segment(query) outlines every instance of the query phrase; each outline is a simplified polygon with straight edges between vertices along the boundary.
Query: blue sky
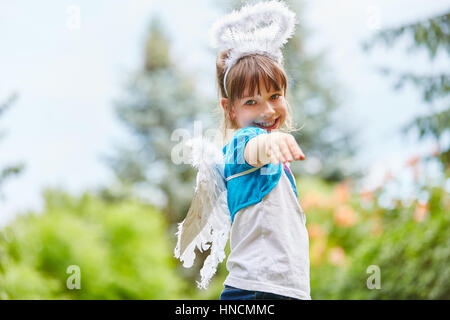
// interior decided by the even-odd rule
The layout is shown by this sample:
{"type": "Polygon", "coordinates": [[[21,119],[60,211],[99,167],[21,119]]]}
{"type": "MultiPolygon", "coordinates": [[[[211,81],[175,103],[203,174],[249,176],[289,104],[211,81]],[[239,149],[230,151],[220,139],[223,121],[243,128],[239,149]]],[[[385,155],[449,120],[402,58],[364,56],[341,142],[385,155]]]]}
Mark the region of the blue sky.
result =
{"type": "MultiPolygon", "coordinates": [[[[19,93],[19,99],[1,119],[0,129],[8,134],[0,143],[0,168],[8,164],[23,161],[27,167],[21,176],[8,182],[5,187],[6,200],[0,203],[0,225],[20,211],[31,209],[39,210],[42,205],[41,191],[46,187],[61,187],[74,193],[113,181],[112,173],[101,161],[101,156],[112,152],[114,145],[128,142],[129,136],[114,116],[113,102],[122,95],[127,74],[141,67],[143,48],[152,13],[159,13],[173,42],[173,60],[184,61],[182,68],[196,79],[199,90],[214,96],[215,56],[209,51],[207,30],[220,13],[211,0],[175,1],[36,1],[0,1],[0,38],[2,42],[0,53],[0,98],[3,102],[12,91],[19,93]],[[73,12],[70,8],[80,9],[79,28],[73,28],[73,12]]],[[[430,67],[426,55],[408,55],[402,50],[377,49],[368,54],[360,50],[360,42],[379,28],[397,25],[433,15],[449,9],[448,1],[390,0],[367,1],[355,0],[317,0],[307,2],[302,22],[312,31],[306,49],[312,52],[326,51],[326,62],[331,74],[340,87],[341,108],[336,120],[359,130],[357,139],[364,147],[356,162],[376,179],[388,168],[400,168],[406,158],[416,153],[426,152],[431,146],[404,141],[398,133],[398,128],[426,109],[415,89],[392,92],[392,81],[378,74],[375,68],[381,65],[389,65],[401,70],[414,66],[415,70],[429,71],[430,67]]],[[[434,71],[450,67],[449,61],[440,56],[431,67],[434,71]]]]}

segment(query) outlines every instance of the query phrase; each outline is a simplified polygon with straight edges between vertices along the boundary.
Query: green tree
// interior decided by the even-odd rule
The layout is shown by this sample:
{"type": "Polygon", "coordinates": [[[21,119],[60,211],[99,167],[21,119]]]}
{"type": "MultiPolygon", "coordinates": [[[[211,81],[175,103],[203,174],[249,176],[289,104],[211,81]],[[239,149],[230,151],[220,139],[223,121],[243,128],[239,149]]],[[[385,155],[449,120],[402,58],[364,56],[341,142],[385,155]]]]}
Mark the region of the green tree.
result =
{"type": "MultiPolygon", "coordinates": [[[[180,221],[187,211],[194,189],[195,171],[188,165],[174,165],[171,159],[171,153],[173,146],[179,142],[171,141],[171,135],[176,128],[189,128],[196,119],[200,118],[206,104],[197,97],[193,84],[194,80],[186,75],[170,58],[170,42],[168,37],[164,32],[163,24],[156,16],[152,20],[145,50],[144,61],[142,69],[133,74],[126,88],[126,96],[116,102],[116,114],[120,120],[132,134],[135,140],[135,145],[119,146],[115,155],[107,157],[107,161],[120,181],[122,194],[145,193],[149,196],[160,194],[165,202],[162,206],[163,211],[169,222],[173,224],[180,221]]],[[[114,196],[114,191],[103,190],[106,196],[114,196]]]]}
{"type": "Polygon", "coordinates": [[[167,222],[156,209],[133,200],[122,201],[114,203],[106,202],[86,192],[79,197],[74,197],[60,191],[48,190],[44,193],[45,203],[43,212],[30,212],[26,215],[19,216],[0,232],[0,299],[171,299],[186,298],[183,292],[185,284],[176,272],[175,260],[172,256],[172,244],[166,234],[167,222]],[[80,287],[70,289],[66,283],[74,284],[72,276],[77,276],[76,271],[71,271],[70,266],[76,266],[79,270],[80,287]]]}
{"type": "MultiPolygon", "coordinates": [[[[135,145],[119,146],[115,155],[106,157],[107,162],[114,172],[119,182],[116,186],[103,188],[100,192],[103,198],[113,200],[122,199],[135,195],[147,198],[158,194],[165,202],[159,205],[164,216],[169,223],[168,232],[175,239],[176,225],[183,220],[188,210],[194,191],[196,171],[188,164],[175,165],[171,158],[172,148],[182,141],[171,141],[171,136],[175,129],[184,128],[192,131],[194,120],[201,120],[205,130],[213,126],[212,120],[209,116],[210,111],[208,107],[215,104],[199,96],[194,85],[197,81],[193,76],[185,74],[180,67],[181,63],[173,62],[171,58],[171,49],[169,36],[164,32],[164,25],[156,15],[151,20],[149,32],[144,53],[143,65],[130,79],[126,88],[126,96],[116,102],[115,109],[117,116],[130,132],[135,141],[135,145]]],[[[197,252],[198,258],[191,269],[185,269],[180,266],[180,273],[186,277],[194,284],[207,253],[197,252]]],[[[149,201],[155,201],[154,197],[149,201]]]]}
{"type": "MultiPolygon", "coordinates": [[[[413,72],[400,72],[396,75],[397,79],[394,86],[397,90],[407,85],[412,85],[421,91],[423,102],[428,103],[429,109],[427,115],[417,117],[413,122],[404,127],[403,131],[408,132],[412,129],[418,129],[419,139],[430,137],[439,143],[441,147],[440,154],[440,161],[445,167],[449,165],[450,161],[450,144],[444,142],[444,137],[450,133],[449,127],[450,119],[450,104],[448,98],[450,91],[450,74],[447,69],[436,73],[428,73],[420,74],[413,72]]],[[[408,39],[411,43],[408,49],[408,52],[423,50],[427,51],[431,61],[435,60],[437,56],[441,53],[448,58],[450,55],[450,13],[446,13],[435,16],[416,22],[397,27],[385,29],[379,32],[372,38],[366,41],[362,46],[367,50],[371,50],[376,44],[381,43],[390,48],[402,39],[408,39]]],[[[387,74],[394,73],[390,68],[383,68],[383,72],[387,74]]]]}
{"type": "MultiPolygon", "coordinates": [[[[24,168],[24,164],[22,163],[18,163],[20,164],[12,164],[0,169],[0,200],[3,196],[1,190],[7,179],[12,177],[13,176],[19,174],[24,168]]],[[[4,103],[0,104],[0,118],[6,110],[12,105],[17,98],[17,94],[12,94],[4,103]]],[[[0,140],[4,137],[4,133],[0,132],[0,140]]]]}

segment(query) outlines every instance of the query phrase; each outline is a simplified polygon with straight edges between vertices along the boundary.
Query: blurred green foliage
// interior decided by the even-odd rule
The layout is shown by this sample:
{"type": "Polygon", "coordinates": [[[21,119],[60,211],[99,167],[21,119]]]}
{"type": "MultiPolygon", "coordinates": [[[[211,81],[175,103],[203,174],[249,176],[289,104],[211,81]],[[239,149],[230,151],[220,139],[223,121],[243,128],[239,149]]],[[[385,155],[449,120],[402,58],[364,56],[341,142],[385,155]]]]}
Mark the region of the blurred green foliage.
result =
{"type": "Polygon", "coordinates": [[[46,191],[45,196],[45,210],[41,213],[32,213],[20,216],[11,224],[0,231],[0,298],[5,299],[173,299],[182,298],[185,283],[176,271],[175,261],[172,257],[173,248],[166,231],[166,222],[160,214],[151,207],[130,201],[108,204],[91,195],[85,194],[78,199],[58,191],[46,191]],[[70,265],[80,266],[81,288],[69,290],[65,284],[72,273],[65,272],[70,265]]]}
{"type": "Polygon", "coordinates": [[[450,299],[450,198],[446,190],[438,186],[426,186],[422,190],[430,193],[428,202],[420,202],[416,199],[408,202],[396,200],[394,206],[386,208],[380,206],[379,202],[382,192],[382,188],[371,192],[351,193],[349,183],[339,184],[333,188],[328,185],[318,186],[317,181],[313,188],[305,190],[302,203],[308,217],[307,223],[310,239],[311,277],[311,294],[313,299],[450,299]],[[369,266],[376,266],[379,270],[380,288],[369,289],[368,283],[373,284],[370,278],[374,273],[369,266]]]}
{"type": "MultiPolygon", "coordinates": [[[[193,269],[185,269],[173,257],[175,242],[174,228],[186,212],[193,192],[194,170],[188,166],[172,166],[170,159],[171,152],[170,136],[176,128],[188,127],[199,114],[209,113],[215,100],[199,97],[194,88],[195,78],[187,75],[170,59],[170,41],[163,31],[164,25],[155,20],[150,28],[142,70],[131,76],[127,89],[127,96],[116,103],[117,116],[132,131],[139,141],[137,149],[127,145],[119,149],[117,158],[110,158],[110,165],[123,186],[149,185],[162,192],[167,199],[161,210],[145,204],[133,197],[126,187],[119,191],[106,189],[101,197],[87,192],[79,198],[54,189],[44,192],[45,210],[17,216],[13,222],[0,230],[0,299],[218,299],[227,272],[223,261],[207,291],[198,290],[191,274],[197,278],[204,256],[200,255],[193,269]],[[71,266],[78,266],[80,271],[80,289],[68,289],[68,279],[74,274],[67,269],[71,266]]],[[[342,160],[352,155],[354,150],[348,134],[337,137],[335,141],[324,140],[317,132],[332,132],[331,112],[338,108],[333,84],[322,77],[323,69],[320,56],[310,56],[303,49],[309,31],[300,25],[296,36],[288,42],[284,53],[291,87],[291,103],[303,107],[294,111],[297,123],[311,123],[302,133],[303,146],[323,162],[322,179],[302,178],[297,183],[301,203],[307,215],[307,225],[310,238],[311,294],[313,299],[450,299],[450,201],[448,193],[443,187],[427,185],[421,189],[431,196],[425,201],[398,202],[387,208],[381,206],[382,189],[358,193],[349,180],[336,184],[330,181],[340,181],[349,175],[341,171],[342,160]],[[369,277],[368,266],[379,266],[381,289],[369,289],[367,283],[369,277]]],[[[410,34],[414,40],[414,47],[425,48],[433,59],[441,47],[449,55],[449,13],[381,33],[372,42],[384,41],[390,47],[402,34],[410,34]]],[[[449,95],[449,74],[414,74],[409,72],[401,75],[396,87],[411,83],[421,89],[424,101],[431,104],[449,95]]],[[[414,125],[420,129],[420,136],[433,135],[437,141],[448,132],[449,109],[445,104],[443,110],[416,119],[414,125]]],[[[0,170],[0,187],[6,179],[22,170],[22,166],[13,165],[0,170]]],[[[436,152],[448,177],[449,149],[445,146],[436,152]]],[[[14,100],[14,96],[0,106],[0,117],[14,100]]],[[[300,13],[303,6],[292,3],[292,7],[300,13]]],[[[228,6],[237,6],[239,1],[234,1],[228,6]]],[[[296,171],[306,175],[299,166],[296,171]]],[[[154,195],[144,188],[143,193],[154,195]]]]}
{"type": "MultiPolygon", "coordinates": [[[[51,190],[44,193],[45,209],[41,212],[18,216],[11,224],[0,231],[0,299],[218,299],[227,273],[225,261],[221,264],[207,291],[198,289],[195,282],[186,280],[186,273],[192,271],[182,267],[181,263],[173,258],[173,250],[176,240],[161,212],[136,200],[109,202],[87,193],[77,198],[62,192],[51,190]],[[79,266],[81,273],[81,289],[68,290],[66,283],[71,274],[66,271],[70,265],[79,266]]],[[[301,178],[297,182],[301,204],[307,215],[307,224],[310,240],[311,280],[311,295],[313,299],[450,299],[450,198],[448,192],[440,186],[426,186],[421,190],[429,192],[430,196],[426,202],[419,202],[415,199],[409,202],[395,201],[395,206],[384,208],[378,204],[384,188],[363,192],[355,192],[350,179],[338,184],[330,184],[318,179],[301,178]],[[371,274],[367,268],[374,265],[380,268],[380,289],[369,289],[367,283],[371,274]]]]}
{"type": "Polygon", "coordinates": [[[337,282],[335,292],[329,297],[343,299],[450,299],[450,218],[448,204],[445,209],[442,201],[445,196],[445,191],[439,188],[431,188],[430,212],[423,221],[416,221],[419,217],[414,218],[415,210],[421,210],[420,203],[408,208],[400,207],[393,211],[387,211],[380,213],[387,216],[383,221],[384,235],[376,238],[366,237],[357,241],[357,246],[351,255],[351,265],[337,282]],[[380,276],[381,288],[368,290],[366,281],[370,274],[366,272],[368,265],[377,265],[381,272],[380,276]]]}

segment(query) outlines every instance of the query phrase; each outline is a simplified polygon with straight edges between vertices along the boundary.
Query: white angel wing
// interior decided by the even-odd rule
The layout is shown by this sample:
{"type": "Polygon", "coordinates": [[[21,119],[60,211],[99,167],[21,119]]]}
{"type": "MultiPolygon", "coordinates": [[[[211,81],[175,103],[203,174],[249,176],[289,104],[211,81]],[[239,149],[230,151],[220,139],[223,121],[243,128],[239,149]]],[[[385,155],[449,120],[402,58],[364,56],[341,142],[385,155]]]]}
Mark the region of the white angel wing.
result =
{"type": "Polygon", "coordinates": [[[192,266],[195,258],[195,248],[197,248],[202,252],[210,248],[210,254],[206,259],[200,272],[201,276],[201,281],[197,283],[198,287],[206,289],[210,280],[217,270],[218,263],[222,262],[225,257],[225,247],[227,243],[231,222],[227,201],[225,180],[223,175],[224,163],[224,159],[222,151],[218,146],[204,138],[199,137],[188,140],[187,145],[191,147],[191,163],[198,171],[196,179],[196,184],[194,196],[186,217],[183,222],[178,224],[178,230],[176,234],[178,238],[177,244],[174,251],[175,257],[182,261],[184,267],[189,268],[192,266]]]}

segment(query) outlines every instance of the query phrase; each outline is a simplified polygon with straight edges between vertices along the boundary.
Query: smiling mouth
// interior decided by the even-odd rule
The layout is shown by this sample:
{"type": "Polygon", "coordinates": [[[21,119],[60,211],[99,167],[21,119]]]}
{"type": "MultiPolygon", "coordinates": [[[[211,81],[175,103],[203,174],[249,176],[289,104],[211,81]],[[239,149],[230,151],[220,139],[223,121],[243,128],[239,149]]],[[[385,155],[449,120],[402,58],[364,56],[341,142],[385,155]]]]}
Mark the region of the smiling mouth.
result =
{"type": "Polygon", "coordinates": [[[278,124],[280,117],[279,117],[273,121],[269,122],[258,122],[254,121],[253,123],[257,126],[261,128],[271,130],[271,129],[275,129],[278,125],[278,124]]]}

